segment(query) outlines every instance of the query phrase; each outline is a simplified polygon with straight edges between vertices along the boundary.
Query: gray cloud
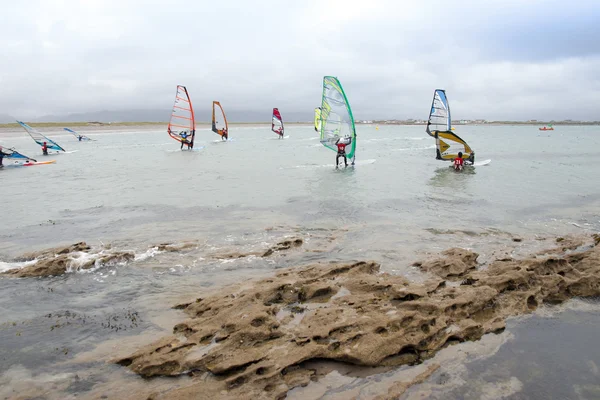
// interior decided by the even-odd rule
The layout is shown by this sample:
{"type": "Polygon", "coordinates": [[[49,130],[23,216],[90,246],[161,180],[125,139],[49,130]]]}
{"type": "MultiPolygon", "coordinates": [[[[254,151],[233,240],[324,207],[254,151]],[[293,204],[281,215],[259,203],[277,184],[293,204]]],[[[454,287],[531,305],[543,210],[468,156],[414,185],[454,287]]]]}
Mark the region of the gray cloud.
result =
{"type": "Polygon", "coordinates": [[[22,118],[99,110],[170,108],[177,83],[187,85],[201,118],[206,119],[212,99],[218,99],[229,109],[261,111],[275,106],[288,111],[312,110],[320,101],[322,75],[339,76],[357,118],[425,118],[434,88],[446,88],[455,118],[518,119],[600,119],[596,103],[600,96],[600,29],[600,5],[593,1],[563,2],[551,0],[514,1],[510,0],[402,2],[390,0],[331,0],[292,2],[268,0],[246,1],[206,1],[77,0],[14,2],[4,13],[11,16],[0,27],[0,46],[5,62],[0,63],[0,113],[22,118]]]}

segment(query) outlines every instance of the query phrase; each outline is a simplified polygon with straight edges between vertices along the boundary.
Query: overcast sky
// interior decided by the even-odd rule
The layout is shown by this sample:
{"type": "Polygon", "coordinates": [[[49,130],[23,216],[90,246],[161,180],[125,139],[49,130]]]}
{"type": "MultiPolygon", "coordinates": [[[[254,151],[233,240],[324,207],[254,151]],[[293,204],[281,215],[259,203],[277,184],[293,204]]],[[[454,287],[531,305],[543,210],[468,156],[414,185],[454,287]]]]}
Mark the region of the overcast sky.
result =
{"type": "Polygon", "coordinates": [[[311,110],[321,102],[322,76],[336,75],[344,87],[356,118],[426,118],[434,88],[446,88],[454,119],[468,118],[503,119],[565,119],[600,120],[600,0],[467,0],[463,1],[339,0],[211,0],[23,0],[3,4],[0,31],[0,113],[22,118],[102,110],[171,108],[177,84],[187,85],[195,108],[209,108],[213,99],[220,100],[226,109],[257,110],[279,107],[285,119],[285,111],[311,110]]]}

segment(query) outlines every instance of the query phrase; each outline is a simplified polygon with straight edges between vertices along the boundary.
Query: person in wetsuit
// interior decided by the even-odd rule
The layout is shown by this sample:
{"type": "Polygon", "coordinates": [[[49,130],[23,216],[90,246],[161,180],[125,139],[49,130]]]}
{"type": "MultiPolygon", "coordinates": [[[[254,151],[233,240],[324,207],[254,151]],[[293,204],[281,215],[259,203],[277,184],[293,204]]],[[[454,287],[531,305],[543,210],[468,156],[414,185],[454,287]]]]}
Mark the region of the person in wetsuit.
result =
{"type": "Polygon", "coordinates": [[[474,151],[471,151],[471,152],[468,159],[466,161],[471,165],[473,165],[475,161],[475,155],[474,151]]]}
{"type": "Polygon", "coordinates": [[[351,136],[346,138],[345,137],[343,142],[341,137],[335,143],[337,147],[336,164],[336,168],[338,168],[339,158],[344,157],[345,167],[347,167],[347,159],[345,150],[346,146],[351,144],[352,140],[351,136]],[[347,138],[348,142],[346,144],[346,140],[347,138]]]}
{"type": "Polygon", "coordinates": [[[182,139],[181,141],[181,145],[180,149],[183,149],[184,144],[187,144],[189,150],[189,144],[187,140],[188,135],[187,132],[183,132],[179,134],[182,139]]]}
{"type": "Polygon", "coordinates": [[[223,129],[222,132],[222,140],[228,140],[228,133],[226,129],[223,129]]]}
{"type": "Polygon", "coordinates": [[[4,167],[3,166],[3,159],[7,154],[4,153],[3,150],[2,146],[0,146],[0,168],[4,167]]]}
{"type": "Polygon", "coordinates": [[[43,155],[48,155],[48,149],[46,141],[45,143],[44,141],[42,147],[43,155]]]}
{"type": "Polygon", "coordinates": [[[462,157],[464,153],[460,152],[458,154],[458,157],[454,159],[454,169],[458,171],[460,171],[462,170],[464,165],[464,161],[462,157]]]}

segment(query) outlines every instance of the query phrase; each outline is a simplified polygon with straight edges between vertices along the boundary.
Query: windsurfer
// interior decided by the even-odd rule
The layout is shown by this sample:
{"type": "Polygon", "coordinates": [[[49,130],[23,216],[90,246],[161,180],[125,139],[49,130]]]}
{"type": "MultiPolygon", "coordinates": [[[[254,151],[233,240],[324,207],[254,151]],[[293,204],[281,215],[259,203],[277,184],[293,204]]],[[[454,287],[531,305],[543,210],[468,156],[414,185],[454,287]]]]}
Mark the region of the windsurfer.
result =
{"type": "Polygon", "coordinates": [[[454,161],[454,169],[460,171],[462,170],[464,165],[464,161],[462,157],[464,153],[460,152],[459,151],[458,156],[454,161]]]}
{"type": "Polygon", "coordinates": [[[80,135],[78,135],[78,140],[81,141],[82,141],[82,136],[80,135]]]}
{"type": "Polygon", "coordinates": [[[180,149],[183,149],[184,144],[187,144],[189,150],[189,144],[187,139],[188,135],[187,132],[181,132],[180,135],[182,139],[181,140],[181,145],[180,149]]]}
{"type": "Polygon", "coordinates": [[[475,153],[476,152],[472,151],[471,152],[468,159],[466,161],[471,165],[473,165],[475,161],[475,153]]]}
{"type": "Polygon", "coordinates": [[[5,152],[4,154],[3,149],[1,145],[0,148],[0,168],[3,167],[3,159],[5,155],[5,152]]]}
{"type": "Polygon", "coordinates": [[[228,133],[226,129],[223,129],[222,132],[222,140],[228,140],[228,133]]]}
{"type": "Polygon", "coordinates": [[[343,142],[341,137],[335,143],[337,147],[338,151],[336,157],[336,168],[338,168],[339,158],[343,157],[345,165],[346,168],[347,166],[347,159],[345,149],[347,145],[351,144],[352,139],[351,137],[347,137],[346,139],[345,137],[343,142]]]}
{"type": "Polygon", "coordinates": [[[48,149],[46,141],[45,143],[44,141],[42,147],[43,155],[48,155],[48,149]]]}

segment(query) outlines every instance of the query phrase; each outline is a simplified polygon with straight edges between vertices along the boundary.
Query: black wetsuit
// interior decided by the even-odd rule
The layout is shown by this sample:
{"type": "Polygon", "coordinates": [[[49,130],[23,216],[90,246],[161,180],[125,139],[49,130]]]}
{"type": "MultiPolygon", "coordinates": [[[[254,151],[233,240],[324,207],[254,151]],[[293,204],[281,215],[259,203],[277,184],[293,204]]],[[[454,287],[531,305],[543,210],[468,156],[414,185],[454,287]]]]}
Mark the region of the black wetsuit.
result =
{"type": "Polygon", "coordinates": [[[5,155],[1,150],[0,153],[0,167],[4,166],[3,165],[3,159],[5,155]]]}

